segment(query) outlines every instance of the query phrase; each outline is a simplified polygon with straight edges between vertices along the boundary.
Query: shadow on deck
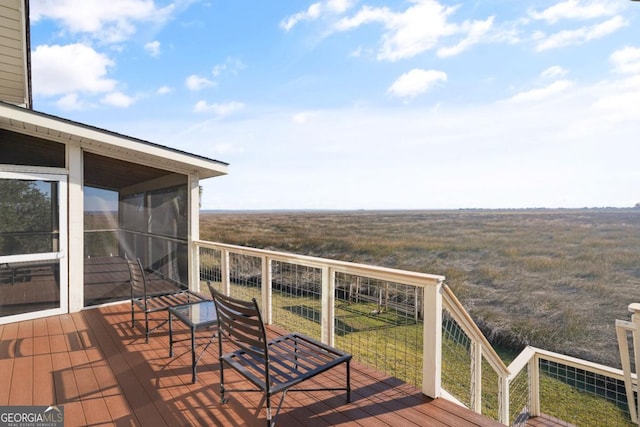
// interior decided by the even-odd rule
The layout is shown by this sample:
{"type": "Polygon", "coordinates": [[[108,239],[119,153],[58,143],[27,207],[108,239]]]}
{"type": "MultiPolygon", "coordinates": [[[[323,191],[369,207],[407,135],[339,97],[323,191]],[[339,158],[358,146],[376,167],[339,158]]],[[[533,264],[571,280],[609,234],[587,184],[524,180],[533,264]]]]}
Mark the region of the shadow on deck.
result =
{"type": "MultiPolygon", "coordinates": [[[[165,327],[158,330],[146,345],[140,328],[130,329],[129,303],[123,303],[71,314],[9,324],[0,326],[0,370],[5,386],[0,388],[0,405],[63,405],[66,426],[88,425],[144,426],[229,425],[264,425],[265,416],[258,393],[231,393],[229,404],[219,404],[217,346],[211,346],[198,365],[198,384],[191,384],[190,351],[187,343],[177,344],[174,358],[168,358],[168,335],[165,327]]],[[[279,425],[332,426],[497,426],[501,424],[442,399],[429,399],[414,387],[357,363],[352,363],[352,403],[346,404],[341,392],[301,392],[288,395],[278,419],[279,425]]],[[[339,370],[328,372],[311,381],[343,383],[339,370]]],[[[189,331],[176,321],[177,338],[187,338],[189,331]]],[[[208,332],[199,333],[200,344],[208,340],[208,332]]],[[[228,382],[243,381],[230,371],[228,382]]]]}
{"type": "MultiPolygon", "coordinates": [[[[200,361],[197,384],[191,384],[190,349],[187,343],[177,344],[174,358],[168,358],[168,335],[163,327],[145,344],[140,328],[130,329],[129,304],[124,303],[76,313],[9,324],[0,326],[0,369],[6,382],[0,390],[0,405],[63,405],[67,426],[92,425],[140,426],[233,425],[263,425],[265,420],[259,393],[233,393],[228,404],[222,406],[219,402],[217,348],[212,345],[200,361]]],[[[352,376],[352,403],[345,405],[343,393],[331,392],[295,393],[288,395],[278,420],[280,425],[327,426],[332,425],[356,426],[425,425],[454,426],[495,426],[500,424],[442,399],[429,399],[413,387],[354,362],[352,376]]],[[[338,369],[335,374],[328,372],[318,377],[315,381],[343,383],[338,369]]],[[[175,323],[179,338],[187,338],[188,330],[175,323]]],[[[206,331],[199,334],[200,343],[205,343],[208,338],[206,331]]],[[[229,382],[240,381],[239,377],[230,376],[229,382]]]]}

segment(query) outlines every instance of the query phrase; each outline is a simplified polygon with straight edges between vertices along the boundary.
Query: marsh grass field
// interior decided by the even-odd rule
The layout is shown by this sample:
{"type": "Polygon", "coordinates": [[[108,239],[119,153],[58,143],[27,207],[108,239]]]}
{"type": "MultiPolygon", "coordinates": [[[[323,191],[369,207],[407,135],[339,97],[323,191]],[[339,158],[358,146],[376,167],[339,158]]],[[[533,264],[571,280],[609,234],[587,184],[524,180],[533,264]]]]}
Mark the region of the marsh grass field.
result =
{"type": "Polygon", "coordinates": [[[446,275],[446,281],[492,343],[514,353],[528,344],[616,367],[620,365],[615,332],[615,318],[629,320],[627,305],[640,301],[640,209],[604,209],[552,210],[536,210],[383,211],[327,211],[221,212],[206,211],[201,213],[201,239],[428,273],[446,275]]]}

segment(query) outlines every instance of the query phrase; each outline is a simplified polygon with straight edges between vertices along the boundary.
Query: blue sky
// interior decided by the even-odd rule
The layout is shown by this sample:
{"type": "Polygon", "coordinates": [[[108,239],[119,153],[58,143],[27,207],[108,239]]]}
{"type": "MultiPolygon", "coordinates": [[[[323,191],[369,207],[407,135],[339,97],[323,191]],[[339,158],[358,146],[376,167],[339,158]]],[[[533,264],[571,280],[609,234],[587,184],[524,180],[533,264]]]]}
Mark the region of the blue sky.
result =
{"type": "Polygon", "coordinates": [[[34,109],[230,163],[230,175],[204,181],[203,209],[404,209],[634,206],[640,199],[640,4],[625,0],[449,1],[421,0],[398,1],[336,0],[311,1],[185,0],[40,0],[31,2],[34,109]]]}

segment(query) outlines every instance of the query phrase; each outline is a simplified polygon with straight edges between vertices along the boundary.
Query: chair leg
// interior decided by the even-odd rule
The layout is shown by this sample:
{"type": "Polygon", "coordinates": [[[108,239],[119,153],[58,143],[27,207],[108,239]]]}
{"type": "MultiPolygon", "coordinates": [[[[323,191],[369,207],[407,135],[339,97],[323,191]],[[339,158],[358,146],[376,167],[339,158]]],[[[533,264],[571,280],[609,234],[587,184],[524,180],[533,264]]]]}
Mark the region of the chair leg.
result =
{"type": "Polygon", "coordinates": [[[134,304],[135,303],[131,302],[131,327],[133,330],[134,326],[134,304]]]}
{"type": "Polygon", "coordinates": [[[219,360],[220,366],[220,392],[221,398],[220,400],[221,404],[225,404],[227,401],[225,398],[224,377],[224,372],[223,363],[222,359],[219,360]]]}
{"type": "Polygon", "coordinates": [[[284,401],[287,395],[288,389],[284,389],[277,405],[274,412],[271,406],[271,395],[267,392],[264,396],[266,408],[267,416],[267,422],[270,427],[274,427],[276,424],[276,419],[280,411],[284,401]]]}
{"type": "Polygon", "coordinates": [[[347,389],[346,398],[346,403],[350,403],[351,401],[351,397],[350,376],[350,360],[346,360],[346,378],[347,386],[346,384],[347,389]]]}
{"type": "Polygon", "coordinates": [[[145,335],[146,343],[150,342],[149,341],[149,325],[148,314],[145,310],[145,335]]]}
{"type": "MultiPolygon", "coordinates": [[[[271,397],[269,394],[265,395],[266,413],[267,427],[272,427],[272,423],[271,404],[271,397]]],[[[274,422],[273,425],[275,424],[274,422]]]]}

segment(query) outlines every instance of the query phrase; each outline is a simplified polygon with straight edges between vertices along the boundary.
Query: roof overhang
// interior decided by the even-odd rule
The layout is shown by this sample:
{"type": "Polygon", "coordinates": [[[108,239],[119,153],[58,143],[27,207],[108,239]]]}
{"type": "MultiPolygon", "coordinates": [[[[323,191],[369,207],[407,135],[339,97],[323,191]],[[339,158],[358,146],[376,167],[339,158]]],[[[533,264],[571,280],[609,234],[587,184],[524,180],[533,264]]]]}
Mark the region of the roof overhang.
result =
{"type": "Polygon", "coordinates": [[[0,100],[28,108],[32,108],[31,86],[29,23],[29,9],[27,0],[3,0],[0,4],[0,100]]]}
{"type": "Polygon", "coordinates": [[[98,128],[12,105],[4,102],[0,102],[0,128],[60,143],[76,145],[87,151],[110,157],[182,174],[195,174],[202,179],[228,174],[228,164],[201,156],[98,128]]]}

